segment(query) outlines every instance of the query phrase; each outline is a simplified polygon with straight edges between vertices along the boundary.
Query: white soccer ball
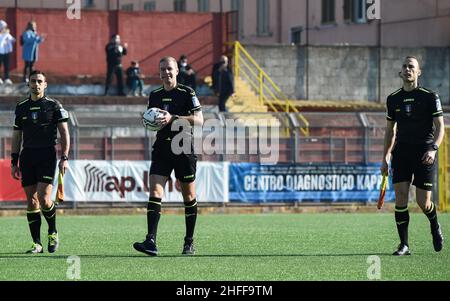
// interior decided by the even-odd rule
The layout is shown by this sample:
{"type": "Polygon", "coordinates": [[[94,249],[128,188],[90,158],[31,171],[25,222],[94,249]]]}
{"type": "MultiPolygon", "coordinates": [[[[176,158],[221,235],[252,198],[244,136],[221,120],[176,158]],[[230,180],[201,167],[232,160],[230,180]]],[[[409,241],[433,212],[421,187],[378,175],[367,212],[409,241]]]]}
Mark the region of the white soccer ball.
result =
{"type": "Polygon", "coordinates": [[[159,110],[161,109],[153,107],[144,112],[142,120],[143,124],[147,129],[152,131],[156,131],[160,130],[161,127],[155,123],[156,119],[161,117],[164,114],[159,110]]]}

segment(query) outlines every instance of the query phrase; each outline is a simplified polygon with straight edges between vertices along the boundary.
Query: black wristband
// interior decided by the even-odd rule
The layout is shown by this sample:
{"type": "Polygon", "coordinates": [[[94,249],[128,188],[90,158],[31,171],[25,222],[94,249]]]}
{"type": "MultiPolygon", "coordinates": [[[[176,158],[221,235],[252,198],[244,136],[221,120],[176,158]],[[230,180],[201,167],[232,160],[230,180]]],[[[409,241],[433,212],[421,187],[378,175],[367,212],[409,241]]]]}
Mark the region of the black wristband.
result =
{"type": "Polygon", "coordinates": [[[68,160],[68,156],[64,155],[62,155],[61,158],[62,161],[67,161],[68,160]]]}
{"type": "Polygon", "coordinates": [[[17,153],[11,153],[11,165],[13,166],[17,166],[18,164],[19,158],[19,154],[17,153]]]}

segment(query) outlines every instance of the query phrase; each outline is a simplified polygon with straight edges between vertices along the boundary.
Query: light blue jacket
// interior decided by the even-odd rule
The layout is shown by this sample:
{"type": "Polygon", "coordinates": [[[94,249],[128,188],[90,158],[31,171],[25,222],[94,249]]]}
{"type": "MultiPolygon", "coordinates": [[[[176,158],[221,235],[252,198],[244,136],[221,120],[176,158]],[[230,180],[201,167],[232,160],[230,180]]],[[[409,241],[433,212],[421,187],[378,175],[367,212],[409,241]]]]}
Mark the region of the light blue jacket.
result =
{"type": "Polygon", "coordinates": [[[39,45],[42,41],[43,43],[43,38],[41,37],[35,32],[31,30],[26,30],[22,35],[23,42],[23,46],[22,57],[24,61],[37,61],[38,59],[38,51],[39,45]]]}

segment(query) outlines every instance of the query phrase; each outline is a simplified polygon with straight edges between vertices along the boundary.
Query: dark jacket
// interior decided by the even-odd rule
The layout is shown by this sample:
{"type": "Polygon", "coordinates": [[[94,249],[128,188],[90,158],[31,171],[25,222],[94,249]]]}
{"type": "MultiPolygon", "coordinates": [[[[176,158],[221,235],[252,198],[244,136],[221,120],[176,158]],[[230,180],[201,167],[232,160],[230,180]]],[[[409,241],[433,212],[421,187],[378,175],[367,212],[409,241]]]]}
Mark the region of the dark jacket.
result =
{"type": "Polygon", "coordinates": [[[222,95],[230,95],[234,93],[234,80],[233,75],[231,70],[227,67],[226,69],[221,71],[218,67],[213,74],[213,81],[214,85],[213,88],[215,92],[216,93],[222,95]]]}
{"type": "Polygon", "coordinates": [[[179,64],[178,63],[179,73],[177,76],[177,82],[184,85],[191,87],[195,92],[196,88],[196,74],[194,73],[190,75],[189,76],[188,71],[192,69],[192,66],[190,65],[185,66],[187,67],[183,67],[179,64]]]}
{"type": "Polygon", "coordinates": [[[140,79],[140,68],[138,67],[129,67],[126,71],[127,78],[132,79],[140,79]]]}
{"type": "Polygon", "coordinates": [[[140,68],[138,67],[132,67],[130,66],[126,71],[127,78],[126,79],[126,84],[129,86],[131,86],[132,81],[136,80],[140,80],[140,73],[141,75],[140,68]]]}
{"type": "Polygon", "coordinates": [[[111,66],[116,66],[121,65],[121,58],[122,56],[127,54],[127,49],[120,45],[116,45],[118,44],[111,42],[106,45],[105,49],[107,56],[107,64],[111,66]]]}

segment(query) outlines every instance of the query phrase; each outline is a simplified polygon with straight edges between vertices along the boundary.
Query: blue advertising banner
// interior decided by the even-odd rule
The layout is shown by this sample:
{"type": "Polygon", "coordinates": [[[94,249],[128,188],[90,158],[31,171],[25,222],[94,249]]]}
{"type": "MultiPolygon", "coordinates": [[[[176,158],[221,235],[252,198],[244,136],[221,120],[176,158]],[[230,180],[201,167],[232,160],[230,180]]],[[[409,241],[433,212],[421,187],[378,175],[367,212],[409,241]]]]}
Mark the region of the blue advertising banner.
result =
{"type": "MultiPolygon", "coordinates": [[[[229,177],[229,197],[231,202],[271,202],[314,201],[353,202],[357,201],[364,202],[377,202],[382,179],[380,172],[380,164],[360,165],[318,165],[299,165],[289,164],[263,165],[256,163],[231,163],[229,177]]],[[[390,178],[386,192],[385,201],[394,200],[394,192],[390,178]]]]}

